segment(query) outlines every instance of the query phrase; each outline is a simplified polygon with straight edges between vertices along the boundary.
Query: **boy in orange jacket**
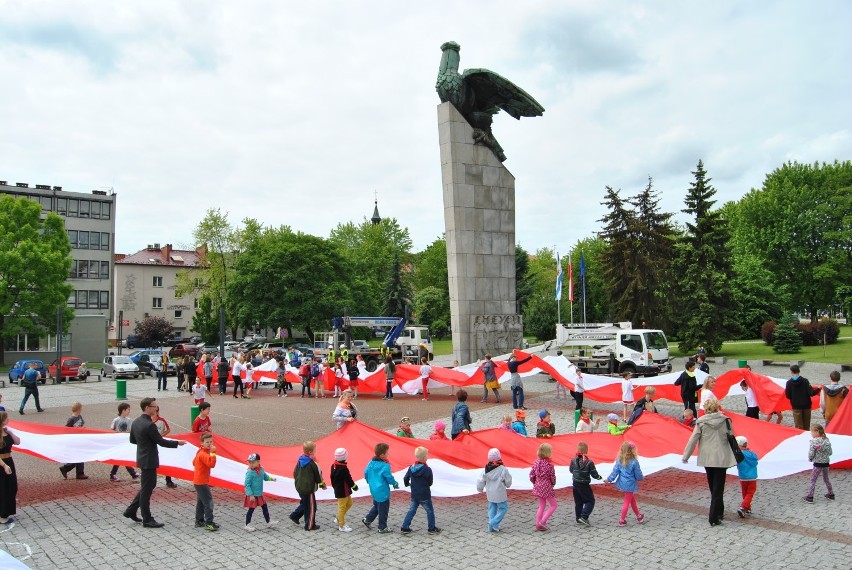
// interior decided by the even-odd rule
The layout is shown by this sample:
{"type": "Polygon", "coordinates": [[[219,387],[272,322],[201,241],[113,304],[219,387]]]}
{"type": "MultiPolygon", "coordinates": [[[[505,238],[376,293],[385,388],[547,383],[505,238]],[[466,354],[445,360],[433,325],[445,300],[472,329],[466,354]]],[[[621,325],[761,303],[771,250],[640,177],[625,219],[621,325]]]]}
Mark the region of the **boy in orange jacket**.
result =
{"type": "Polygon", "coordinates": [[[208,431],[201,434],[201,446],[193,460],[194,473],[193,482],[197,496],[195,519],[195,527],[199,528],[203,527],[210,531],[215,531],[219,529],[219,525],[213,522],[213,500],[209,485],[210,477],[210,471],[216,464],[216,456],[212,433],[208,431]]]}

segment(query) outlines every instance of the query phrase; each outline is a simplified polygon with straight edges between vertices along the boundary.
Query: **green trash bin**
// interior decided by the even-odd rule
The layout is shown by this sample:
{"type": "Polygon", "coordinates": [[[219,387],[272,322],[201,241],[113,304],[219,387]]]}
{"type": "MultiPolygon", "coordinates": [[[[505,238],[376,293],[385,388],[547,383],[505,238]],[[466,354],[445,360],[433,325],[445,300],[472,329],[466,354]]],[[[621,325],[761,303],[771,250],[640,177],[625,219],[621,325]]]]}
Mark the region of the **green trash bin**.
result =
{"type": "Polygon", "coordinates": [[[192,405],[190,408],[190,426],[192,426],[195,420],[199,414],[200,413],[199,406],[197,405],[192,405]]]}
{"type": "Polygon", "coordinates": [[[738,360],[738,368],[745,368],[748,364],[747,360],[738,360]]]}
{"type": "Polygon", "coordinates": [[[127,379],[115,379],[116,393],[116,400],[127,400],[127,385],[126,387],[127,379]]]}
{"type": "Polygon", "coordinates": [[[576,409],[574,413],[574,420],[573,424],[574,430],[575,431],[580,418],[580,413],[581,413],[580,409],[576,409]]]}

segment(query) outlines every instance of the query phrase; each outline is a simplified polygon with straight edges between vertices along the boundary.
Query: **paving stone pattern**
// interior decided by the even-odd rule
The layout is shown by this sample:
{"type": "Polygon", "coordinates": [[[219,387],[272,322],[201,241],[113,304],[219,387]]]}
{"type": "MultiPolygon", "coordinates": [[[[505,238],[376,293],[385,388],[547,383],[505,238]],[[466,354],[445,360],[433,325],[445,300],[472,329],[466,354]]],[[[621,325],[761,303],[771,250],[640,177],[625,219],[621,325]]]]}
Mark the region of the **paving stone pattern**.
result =
{"type": "MultiPolygon", "coordinates": [[[[120,515],[138,488],[121,469],[122,483],[109,483],[107,465],[87,464],[88,481],[65,481],[59,477],[56,464],[15,453],[21,484],[17,522],[0,530],[0,546],[32,568],[166,568],[173,569],[300,568],[328,566],[350,569],[619,567],[624,568],[794,568],[847,569],[852,567],[852,501],[849,496],[851,471],[832,470],[831,477],[838,500],[828,502],[819,491],[813,506],[801,502],[810,476],[806,473],[760,482],[751,518],[742,520],[734,512],[741,496],[736,476],[729,476],[726,491],[727,518],[721,527],[710,528],[707,522],[708,492],[703,475],[668,469],[641,482],[637,500],[647,518],[643,525],[628,517],[628,527],[616,526],[622,495],[614,488],[595,487],[597,502],[589,528],[575,524],[570,488],[557,491],[559,506],[546,533],[533,530],[537,502],[529,492],[510,492],[510,508],[499,534],[487,533],[485,496],[434,500],[439,536],[426,535],[425,513],[417,512],[409,537],[397,532],[408,505],[408,494],[393,493],[389,521],[394,533],[381,535],[359,523],[369,507],[368,499],[357,499],[347,521],[354,530],[349,534],[335,530],[336,503],[321,502],[318,512],[319,531],[307,532],[286,519],[296,502],[270,499],[272,517],[281,521],[278,527],[247,533],[243,528],[245,511],[239,493],[214,489],[216,521],[223,527],[216,533],[194,528],[195,493],[189,481],[178,481],[178,489],[165,489],[162,478],[152,500],[152,512],[166,527],[148,530],[120,515]]],[[[334,400],[278,399],[269,388],[254,392],[252,401],[213,398],[217,433],[267,444],[291,445],[306,438],[319,438],[333,429],[330,418],[334,400]]],[[[116,409],[112,382],[42,388],[47,413],[17,416],[20,388],[4,388],[5,404],[16,420],[63,424],[71,401],[80,400],[89,427],[107,427],[116,409]]],[[[434,419],[447,418],[454,399],[445,388],[426,402],[412,396],[385,403],[377,396],[361,396],[359,410],[368,410],[373,423],[391,431],[401,415],[413,416],[415,436],[429,435],[434,419]]],[[[558,432],[564,434],[574,402],[555,399],[555,385],[543,375],[526,380],[529,414],[545,406],[553,412],[558,432]]],[[[479,404],[480,390],[472,389],[474,427],[493,427],[511,407],[509,392],[504,390],[502,405],[479,404]]],[[[175,432],[188,422],[188,396],[172,389],[159,394],[162,408],[174,416],[175,432]]],[[[128,382],[128,393],[135,417],[139,398],[156,391],[151,379],[128,382]]],[[[831,365],[808,365],[802,370],[815,384],[824,382],[831,365]]],[[[722,401],[729,410],[743,411],[742,397],[722,401]]],[[[617,405],[588,402],[597,411],[617,410],[617,405]]],[[[774,367],[759,371],[783,377],[787,369],[774,367]]],[[[662,413],[676,415],[680,406],[662,404],[662,413]]],[[[263,521],[259,511],[252,522],[263,521]]],[[[713,366],[716,373],[729,366],[713,366]]]]}

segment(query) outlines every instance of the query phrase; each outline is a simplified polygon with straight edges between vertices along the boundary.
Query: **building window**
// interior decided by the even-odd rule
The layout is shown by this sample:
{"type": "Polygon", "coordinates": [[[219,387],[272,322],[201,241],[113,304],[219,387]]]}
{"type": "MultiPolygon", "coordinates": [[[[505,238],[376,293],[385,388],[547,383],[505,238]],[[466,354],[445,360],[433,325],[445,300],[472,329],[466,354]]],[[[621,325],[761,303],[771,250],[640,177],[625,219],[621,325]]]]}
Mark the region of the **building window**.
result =
{"type": "Polygon", "coordinates": [[[77,260],[72,260],[72,264],[70,269],[69,278],[76,278],[77,276],[77,260]]]}
{"type": "Polygon", "coordinates": [[[78,234],[78,249],[89,249],[89,232],[85,231],[80,231],[78,234]]]}
{"type": "Polygon", "coordinates": [[[182,297],[182,293],[176,289],[175,292],[174,297],[175,295],[175,299],[181,299],[182,297]]]}
{"type": "Polygon", "coordinates": [[[153,287],[163,287],[163,277],[161,276],[153,276],[153,287]]]}
{"type": "Polygon", "coordinates": [[[103,202],[101,205],[101,218],[104,219],[110,219],[111,213],[111,204],[108,202],[103,202]]]}
{"type": "Polygon", "coordinates": [[[109,279],[110,275],[109,274],[109,262],[107,261],[101,261],[100,264],[100,279],[109,279]]]}
{"type": "Polygon", "coordinates": [[[79,260],[77,263],[77,277],[83,279],[88,279],[88,271],[89,265],[87,261],[83,260],[79,260]]]}
{"type": "Polygon", "coordinates": [[[181,310],[175,310],[174,314],[174,318],[177,319],[181,319],[183,318],[183,314],[182,316],[183,311],[181,310]]]}
{"type": "Polygon", "coordinates": [[[72,291],[67,301],[67,305],[70,307],[75,307],[76,305],[76,291],[72,291]]]}
{"type": "Polygon", "coordinates": [[[87,200],[80,200],[79,207],[79,217],[84,218],[89,218],[90,212],[90,202],[87,200]]]}
{"type": "Polygon", "coordinates": [[[89,279],[100,279],[99,272],[99,262],[95,260],[88,261],[89,269],[89,279]]]}
{"type": "Polygon", "coordinates": [[[109,291],[101,291],[99,292],[100,298],[100,308],[105,309],[109,308],[109,291]]]}
{"type": "Polygon", "coordinates": [[[101,233],[100,246],[101,250],[109,250],[110,248],[110,234],[108,233],[101,233]]]}
{"type": "Polygon", "coordinates": [[[76,249],[78,246],[77,239],[78,241],[78,231],[76,230],[68,230],[67,232],[70,244],[73,249],[76,249]]]}
{"type": "Polygon", "coordinates": [[[51,211],[52,207],[52,197],[50,196],[40,196],[39,201],[43,210],[51,211]]]}
{"type": "Polygon", "coordinates": [[[101,202],[97,201],[92,201],[90,204],[90,217],[93,219],[101,219],[101,202]]]}
{"type": "Polygon", "coordinates": [[[77,291],[77,308],[85,308],[88,303],[88,291],[77,291]]]}
{"type": "Polygon", "coordinates": [[[77,217],[78,215],[79,201],[76,199],[68,199],[68,216],[73,217],[77,217]]]}
{"type": "Polygon", "coordinates": [[[88,308],[94,309],[98,309],[99,297],[99,291],[89,291],[88,300],[88,308]]]}
{"type": "Polygon", "coordinates": [[[90,232],[89,240],[89,244],[91,249],[100,249],[100,232],[90,232]]]}
{"type": "Polygon", "coordinates": [[[162,307],[162,303],[163,299],[158,297],[154,297],[152,301],[152,308],[157,308],[161,309],[162,307]]]}
{"type": "Polygon", "coordinates": [[[61,215],[67,215],[67,206],[68,198],[57,198],[57,213],[61,215]]]}
{"type": "Polygon", "coordinates": [[[194,309],[198,309],[199,307],[199,300],[197,297],[193,302],[193,307],[194,309]]]}

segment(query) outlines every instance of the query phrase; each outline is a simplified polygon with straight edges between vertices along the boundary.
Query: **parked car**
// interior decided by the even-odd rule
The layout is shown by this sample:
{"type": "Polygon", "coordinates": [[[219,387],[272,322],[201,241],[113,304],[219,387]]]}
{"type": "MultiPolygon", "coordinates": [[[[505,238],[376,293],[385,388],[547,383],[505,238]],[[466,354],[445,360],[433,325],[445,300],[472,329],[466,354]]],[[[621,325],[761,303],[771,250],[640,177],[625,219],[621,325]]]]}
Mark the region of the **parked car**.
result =
{"type": "Polygon", "coordinates": [[[297,343],[289,346],[288,348],[298,351],[302,357],[309,358],[315,358],[314,348],[306,344],[297,343]]]}
{"type": "Polygon", "coordinates": [[[179,343],[174,346],[169,352],[169,356],[172,358],[181,358],[188,355],[197,358],[200,352],[198,346],[192,344],[186,343],[179,343]]]}
{"type": "Polygon", "coordinates": [[[131,360],[129,356],[121,355],[110,355],[103,358],[102,371],[103,376],[115,379],[119,377],[130,377],[137,378],[141,375],[139,367],[131,360]]]}
{"type": "Polygon", "coordinates": [[[365,351],[370,349],[370,346],[368,342],[363,340],[353,340],[352,342],[353,348],[359,351],[365,351]]]}
{"type": "Polygon", "coordinates": [[[39,372],[41,384],[45,384],[47,375],[43,360],[31,359],[23,359],[16,362],[10,369],[8,373],[9,381],[15,383],[17,383],[21,377],[23,377],[25,371],[30,368],[30,363],[34,362],[38,363],[37,371],[39,372]]]}
{"type": "MultiPolygon", "coordinates": [[[[144,354],[140,355],[136,362],[137,365],[142,373],[151,376],[156,376],[161,372],[162,368],[161,360],[162,352],[159,354],[144,354]]],[[[170,361],[168,367],[167,375],[177,375],[177,365],[173,362],[170,361]]]]}
{"type": "MultiPolygon", "coordinates": [[[[53,361],[48,368],[48,376],[52,378],[57,378],[61,382],[65,380],[77,380],[80,374],[80,368],[83,363],[80,358],[73,356],[62,356],[61,373],[57,375],[57,360],[53,361]]],[[[88,377],[89,373],[86,369],[84,373],[84,377],[88,377]]]]}
{"type": "Polygon", "coordinates": [[[232,349],[240,344],[240,343],[236,341],[232,341],[228,340],[230,341],[225,341],[224,344],[225,349],[229,349],[234,350],[232,349]]]}
{"type": "Polygon", "coordinates": [[[128,335],[123,342],[123,346],[127,348],[137,348],[141,347],[141,338],[137,335],[128,335]]]}
{"type": "Polygon", "coordinates": [[[134,363],[138,364],[139,359],[143,355],[156,355],[157,358],[161,357],[163,353],[162,349],[157,348],[155,349],[143,349],[135,351],[127,355],[134,363]]]}

